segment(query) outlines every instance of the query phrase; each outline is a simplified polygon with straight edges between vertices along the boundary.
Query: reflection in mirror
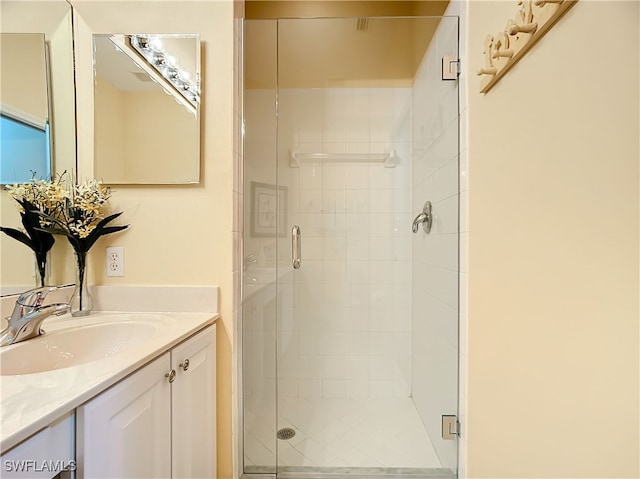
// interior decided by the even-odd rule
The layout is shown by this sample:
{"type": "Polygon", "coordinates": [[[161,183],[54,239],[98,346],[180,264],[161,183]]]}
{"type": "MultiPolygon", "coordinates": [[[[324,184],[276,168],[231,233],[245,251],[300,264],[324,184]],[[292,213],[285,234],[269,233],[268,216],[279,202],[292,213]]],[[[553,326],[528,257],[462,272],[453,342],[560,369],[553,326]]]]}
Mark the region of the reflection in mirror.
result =
{"type": "Polygon", "coordinates": [[[198,183],[200,172],[200,129],[199,124],[200,44],[198,35],[93,35],[94,53],[94,143],[95,147],[94,176],[105,184],[179,184],[198,183]]]}
{"type": "MultiPolygon", "coordinates": [[[[0,77],[0,102],[3,114],[18,116],[14,110],[5,107],[9,103],[20,104],[12,107],[22,113],[33,111],[29,120],[41,127],[45,117],[50,129],[50,141],[51,160],[48,175],[39,167],[22,163],[22,168],[13,169],[20,181],[30,181],[32,170],[36,171],[38,178],[65,172],[74,176],[76,169],[75,104],[72,35],[72,10],[70,4],[63,0],[32,1],[16,0],[1,0],[0,5],[0,35],[2,43],[0,77]],[[39,63],[39,72],[45,72],[44,51],[48,57],[49,78],[43,77],[44,73],[22,74],[18,86],[10,90],[9,85],[17,78],[18,68],[24,68],[26,64],[39,63]],[[21,50],[19,63],[12,61],[12,54],[38,38],[38,52],[21,50]],[[36,90],[30,85],[37,76],[40,89],[36,90]],[[36,110],[30,105],[37,97],[39,106],[36,110]],[[15,96],[8,91],[19,91],[20,95],[15,96]],[[13,48],[9,42],[18,44],[13,48]],[[11,97],[12,102],[5,101],[11,97]]],[[[14,294],[36,287],[34,254],[28,247],[4,234],[0,234],[0,291],[1,295],[14,294]]],[[[62,238],[57,238],[48,260],[49,283],[59,285],[73,283],[75,278],[73,256],[67,241],[62,238]]],[[[2,187],[0,203],[1,209],[0,224],[5,227],[22,229],[20,216],[15,203],[2,187]]],[[[28,146],[21,145],[19,153],[22,160],[27,156],[28,146]]],[[[5,167],[5,153],[3,149],[1,161],[5,167]]],[[[4,119],[1,129],[5,132],[4,119]]],[[[4,150],[5,140],[3,135],[2,140],[4,150]]]]}
{"type": "Polygon", "coordinates": [[[47,84],[48,66],[45,50],[44,34],[32,33],[0,33],[0,70],[2,74],[2,81],[0,85],[0,184],[10,184],[30,181],[33,173],[38,179],[49,179],[51,174],[49,105],[47,84]]]}

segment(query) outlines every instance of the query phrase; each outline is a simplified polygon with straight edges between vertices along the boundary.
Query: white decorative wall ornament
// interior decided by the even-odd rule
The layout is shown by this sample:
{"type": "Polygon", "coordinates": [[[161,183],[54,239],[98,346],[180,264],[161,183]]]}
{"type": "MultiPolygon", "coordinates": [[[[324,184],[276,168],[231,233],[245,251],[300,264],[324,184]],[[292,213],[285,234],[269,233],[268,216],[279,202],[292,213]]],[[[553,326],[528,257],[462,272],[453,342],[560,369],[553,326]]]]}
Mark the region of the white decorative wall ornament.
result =
{"type": "Polygon", "coordinates": [[[551,28],[578,0],[518,0],[518,10],[514,18],[508,20],[504,30],[492,35],[487,35],[484,44],[485,65],[477,70],[477,75],[482,77],[480,90],[481,94],[488,92],[506,73],[513,65],[519,61],[534,44],[548,32],[551,28]]]}

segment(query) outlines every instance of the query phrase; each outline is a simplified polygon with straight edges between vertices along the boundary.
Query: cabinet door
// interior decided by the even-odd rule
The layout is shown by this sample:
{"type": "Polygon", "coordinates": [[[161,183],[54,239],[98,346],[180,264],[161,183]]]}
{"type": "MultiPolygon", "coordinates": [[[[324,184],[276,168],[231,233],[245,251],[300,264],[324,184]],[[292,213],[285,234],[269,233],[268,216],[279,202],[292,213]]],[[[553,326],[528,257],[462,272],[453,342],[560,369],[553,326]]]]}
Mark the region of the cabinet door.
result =
{"type": "Polygon", "coordinates": [[[171,446],[170,416],[171,412],[171,387],[165,375],[170,369],[170,354],[167,353],[77,409],[77,437],[79,478],[170,478],[171,468],[170,458],[171,446]]]}
{"type": "MultiPolygon", "coordinates": [[[[1,479],[45,479],[57,477],[60,472],[67,469],[75,471],[74,441],[74,414],[70,413],[61,418],[2,455],[0,459],[2,466],[0,473],[1,479]]],[[[61,477],[69,477],[69,473],[63,473],[61,477]]]]}
{"type": "Polygon", "coordinates": [[[172,390],[172,478],[216,478],[216,372],[215,349],[216,340],[215,325],[212,325],[172,350],[172,368],[178,372],[172,390]],[[188,360],[188,366],[185,371],[185,360],[188,360]]]}

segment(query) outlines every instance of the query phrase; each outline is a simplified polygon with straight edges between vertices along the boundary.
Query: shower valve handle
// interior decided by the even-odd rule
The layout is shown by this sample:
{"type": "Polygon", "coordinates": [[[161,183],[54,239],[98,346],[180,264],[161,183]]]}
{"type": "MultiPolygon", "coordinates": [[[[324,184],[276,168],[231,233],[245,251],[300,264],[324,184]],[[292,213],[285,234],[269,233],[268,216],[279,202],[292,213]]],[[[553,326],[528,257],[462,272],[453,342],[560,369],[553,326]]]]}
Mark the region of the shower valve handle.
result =
{"type": "Polygon", "coordinates": [[[418,214],[414,220],[412,224],[412,231],[415,235],[418,231],[419,225],[422,224],[424,232],[429,235],[431,228],[433,219],[432,206],[431,202],[428,201],[424,204],[422,213],[418,214]]]}
{"type": "Polygon", "coordinates": [[[414,234],[418,232],[419,225],[427,220],[428,216],[424,213],[420,213],[414,220],[412,226],[412,231],[414,234]]]}

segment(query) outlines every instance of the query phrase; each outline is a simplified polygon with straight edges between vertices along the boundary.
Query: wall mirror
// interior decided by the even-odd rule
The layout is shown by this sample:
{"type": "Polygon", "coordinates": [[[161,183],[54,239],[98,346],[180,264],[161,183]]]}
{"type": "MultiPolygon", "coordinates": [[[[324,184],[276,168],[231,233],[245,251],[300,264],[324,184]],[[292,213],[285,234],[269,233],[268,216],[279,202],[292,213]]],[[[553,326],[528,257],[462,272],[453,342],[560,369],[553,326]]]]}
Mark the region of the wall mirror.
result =
{"type": "Polygon", "coordinates": [[[43,33],[0,33],[0,70],[1,74],[0,93],[0,185],[28,182],[33,174],[40,179],[49,179],[51,173],[50,122],[48,80],[49,70],[43,33]]]}
{"type": "Polygon", "coordinates": [[[105,184],[183,184],[198,183],[200,179],[200,47],[199,34],[127,34],[93,34],[94,90],[94,177],[105,184]]]}
{"type": "MultiPolygon", "coordinates": [[[[2,62],[0,72],[0,102],[3,112],[23,117],[37,126],[46,126],[51,137],[44,142],[49,148],[51,161],[49,165],[51,175],[65,171],[74,175],[76,167],[76,138],[72,27],[72,9],[70,4],[63,0],[35,1],[1,0],[0,5],[0,32],[2,44],[2,62]],[[35,73],[33,78],[23,70],[19,73],[14,61],[17,54],[22,67],[27,64],[38,65],[40,73],[35,73]],[[11,108],[8,104],[27,105],[38,97],[38,111],[31,106],[19,106],[11,108]],[[11,91],[5,88],[15,81],[20,81],[11,91]],[[47,71],[48,64],[48,81],[41,76],[47,71]],[[12,51],[5,57],[5,46],[12,51]],[[42,113],[24,114],[25,110],[42,113]],[[26,89],[27,84],[35,83],[38,83],[26,89]],[[27,48],[27,44],[33,44],[38,46],[27,48]],[[43,56],[45,52],[48,60],[46,64],[43,56]]],[[[32,251],[28,247],[0,233],[0,294],[13,294],[35,287],[35,263],[32,251]]],[[[72,254],[65,240],[57,239],[51,254],[49,263],[51,271],[49,277],[51,284],[68,284],[74,281],[73,261],[67,261],[72,254]]],[[[3,188],[0,192],[1,215],[0,220],[2,226],[21,228],[19,212],[3,188]]],[[[37,167],[24,163],[11,168],[17,178],[6,181],[29,181],[32,169],[39,176],[47,176],[37,167]]],[[[27,158],[30,148],[27,144],[19,150],[21,158],[27,158]]],[[[2,162],[4,167],[5,158],[3,150],[2,162]]]]}

